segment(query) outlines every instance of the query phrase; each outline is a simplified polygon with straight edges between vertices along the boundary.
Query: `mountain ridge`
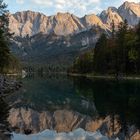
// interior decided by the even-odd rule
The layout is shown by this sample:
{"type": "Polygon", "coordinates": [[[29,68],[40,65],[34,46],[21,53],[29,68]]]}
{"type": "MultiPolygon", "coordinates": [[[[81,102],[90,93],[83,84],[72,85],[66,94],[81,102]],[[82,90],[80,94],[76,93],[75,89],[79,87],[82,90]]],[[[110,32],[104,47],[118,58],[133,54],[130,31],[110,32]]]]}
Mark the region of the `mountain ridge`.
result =
{"type": "Polygon", "coordinates": [[[48,16],[42,13],[38,12],[34,12],[29,10],[25,11],[17,12],[15,14],[11,14],[9,19],[9,23],[10,31],[15,33],[15,36],[21,36],[23,37],[27,35],[32,36],[41,32],[45,34],[49,34],[53,32],[54,32],[59,36],[66,36],[70,34],[78,33],[81,31],[86,30],[92,27],[93,26],[97,27],[98,26],[103,29],[106,30],[110,30],[112,21],[114,21],[116,26],[121,22],[123,22],[126,18],[127,20],[129,25],[132,26],[136,25],[139,22],[140,18],[140,3],[129,2],[125,2],[118,8],[114,7],[110,7],[106,10],[102,11],[100,15],[98,16],[94,14],[86,15],[82,17],[78,17],[73,14],[67,12],[67,13],[58,12],[56,15],[48,16]]]}
{"type": "Polygon", "coordinates": [[[30,63],[30,64],[34,63],[41,64],[62,64],[70,65],[78,54],[88,50],[94,47],[98,39],[103,32],[108,35],[111,33],[112,23],[114,21],[116,28],[120,22],[123,22],[125,18],[128,20],[129,27],[134,27],[138,23],[140,19],[139,13],[140,9],[140,4],[133,3],[129,2],[124,2],[118,9],[114,7],[110,7],[106,10],[105,10],[98,16],[94,14],[88,15],[84,15],[86,16],[80,18],[72,14],[68,13],[60,13],[60,12],[55,15],[51,16],[47,16],[38,12],[26,11],[22,12],[18,12],[10,16],[10,26],[11,32],[15,32],[11,45],[11,51],[18,56],[23,63],[30,63]],[[134,9],[133,6],[136,7],[137,10],[134,9]]]}

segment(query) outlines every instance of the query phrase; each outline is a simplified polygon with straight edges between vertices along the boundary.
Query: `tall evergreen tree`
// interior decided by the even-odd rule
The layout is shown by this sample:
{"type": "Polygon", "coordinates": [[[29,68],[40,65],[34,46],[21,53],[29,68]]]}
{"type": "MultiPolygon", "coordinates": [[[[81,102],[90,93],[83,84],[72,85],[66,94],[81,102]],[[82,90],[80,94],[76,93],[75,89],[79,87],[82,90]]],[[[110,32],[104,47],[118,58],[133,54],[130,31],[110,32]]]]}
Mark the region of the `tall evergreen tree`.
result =
{"type": "Polygon", "coordinates": [[[107,38],[105,34],[102,34],[97,43],[96,44],[94,52],[94,67],[95,71],[99,72],[100,73],[105,73],[107,69],[107,62],[106,58],[107,44],[107,38]]]}
{"type": "Polygon", "coordinates": [[[3,72],[4,68],[9,64],[10,56],[10,51],[8,47],[9,43],[9,35],[10,37],[8,25],[9,24],[8,19],[8,12],[7,8],[6,10],[7,6],[3,1],[4,0],[0,0],[0,72],[3,72]]]}
{"type": "Polygon", "coordinates": [[[125,36],[128,30],[128,24],[126,19],[124,22],[120,23],[118,31],[116,37],[117,35],[116,39],[117,47],[117,61],[118,69],[119,73],[126,73],[126,62],[127,52],[126,43],[125,36]]]}

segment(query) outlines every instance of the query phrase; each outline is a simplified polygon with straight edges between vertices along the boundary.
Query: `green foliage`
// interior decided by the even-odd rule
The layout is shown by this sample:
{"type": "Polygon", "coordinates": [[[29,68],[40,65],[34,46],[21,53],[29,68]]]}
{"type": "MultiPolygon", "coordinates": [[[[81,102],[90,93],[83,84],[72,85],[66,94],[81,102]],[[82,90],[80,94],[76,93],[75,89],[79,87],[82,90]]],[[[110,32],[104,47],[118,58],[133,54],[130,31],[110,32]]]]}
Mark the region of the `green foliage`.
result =
{"type": "Polygon", "coordinates": [[[15,70],[15,68],[18,64],[17,61],[11,53],[9,49],[9,43],[11,35],[9,32],[9,24],[8,11],[6,10],[7,6],[3,1],[4,0],[0,0],[0,73],[4,73],[9,71],[9,67],[11,71],[11,69],[13,66],[15,70]]]}
{"type": "Polygon", "coordinates": [[[97,43],[94,51],[94,67],[95,71],[98,71],[100,73],[105,73],[107,68],[107,64],[106,66],[107,60],[107,56],[106,58],[107,54],[107,51],[106,53],[107,47],[107,38],[105,34],[102,34],[97,43]]]}
{"type": "Polygon", "coordinates": [[[85,53],[84,53],[78,57],[76,59],[73,65],[73,66],[70,71],[72,70],[74,73],[84,73],[91,72],[93,68],[93,52],[91,51],[92,52],[89,51],[85,53]]]}
{"type": "Polygon", "coordinates": [[[86,53],[77,58],[73,66],[69,71],[72,72],[84,73],[88,73],[92,72],[102,74],[112,74],[118,76],[124,74],[139,74],[140,72],[140,23],[133,29],[129,27],[126,20],[125,21],[121,23],[118,27],[117,32],[114,27],[114,22],[112,25],[112,32],[111,36],[107,36],[106,34],[102,34],[96,44],[95,47],[94,51],[89,51],[88,53],[92,55],[94,57],[88,57],[90,58],[83,57],[86,53]]]}

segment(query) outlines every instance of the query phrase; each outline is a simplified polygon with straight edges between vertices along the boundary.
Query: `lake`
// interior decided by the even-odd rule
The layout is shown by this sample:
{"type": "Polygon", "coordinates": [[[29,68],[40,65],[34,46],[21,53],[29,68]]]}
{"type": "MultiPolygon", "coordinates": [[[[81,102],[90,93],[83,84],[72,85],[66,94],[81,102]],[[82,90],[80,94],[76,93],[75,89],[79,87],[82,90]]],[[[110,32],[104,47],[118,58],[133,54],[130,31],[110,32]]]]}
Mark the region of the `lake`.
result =
{"type": "Polygon", "coordinates": [[[136,129],[139,129],[140,125],[140,110],[139,112],[140,104],[140,81],[136,80],[124,80],[120,81],[107,79],[90,79],[83,77],[70,77],[66,75],[60,74],[46,74],[44,75],[29,75],[23,79],[20,80],[23,82],[23,87],[18,91],[11,95],[6,99],[12,106],[9,116],[9,121],[16,133],[31,133],[35,134],[43,131],[47,129],[51,130],[55,130],[58,132],[69,132],[79,128],[89,131],[95,131],[99,129],[103,134],[111,136],[116,135],[120,135],[120,132],[128,133],[129,126],[135,126],[136,129]],[[113,129],[106,130],[106,127],[110,127],[113,129]],[[90,125],[93,124],[93,126],[90,125]]]}

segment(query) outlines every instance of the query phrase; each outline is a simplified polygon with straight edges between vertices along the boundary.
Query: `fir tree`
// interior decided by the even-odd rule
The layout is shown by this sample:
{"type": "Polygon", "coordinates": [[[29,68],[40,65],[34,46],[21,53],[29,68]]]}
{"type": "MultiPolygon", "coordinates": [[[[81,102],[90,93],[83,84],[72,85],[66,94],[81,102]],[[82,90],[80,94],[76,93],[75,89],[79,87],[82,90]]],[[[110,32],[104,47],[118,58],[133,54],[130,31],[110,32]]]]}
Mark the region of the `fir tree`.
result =
{"type": "Polygon", "coordinates": [[[9,64],[10,58],[10,51],[8,45],[9,47],[9,37],[10,37],[8,25],[9,24],[8,19],[8,11],[6,10],[7,6],[3,1],[4,0],[0,0],[0,72],[3,72],[4,68],[9,64]]]}

